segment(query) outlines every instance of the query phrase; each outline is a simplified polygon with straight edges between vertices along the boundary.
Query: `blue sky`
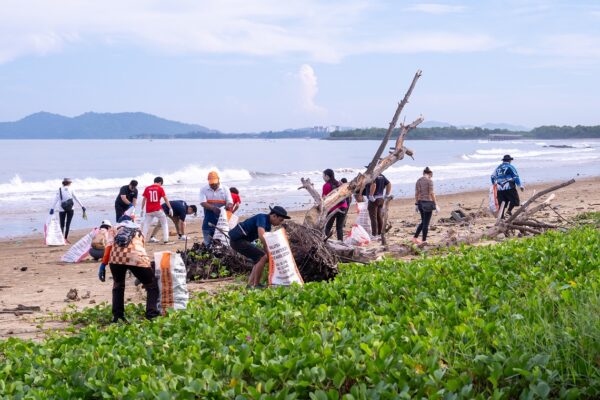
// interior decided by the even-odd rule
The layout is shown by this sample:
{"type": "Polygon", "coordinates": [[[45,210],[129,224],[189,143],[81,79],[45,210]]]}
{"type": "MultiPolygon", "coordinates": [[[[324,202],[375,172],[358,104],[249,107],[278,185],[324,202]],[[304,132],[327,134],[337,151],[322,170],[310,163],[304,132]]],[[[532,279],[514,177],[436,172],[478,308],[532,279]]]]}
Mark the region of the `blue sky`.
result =
{"type": "Polygon", "coordinates": [[[94,1],[72,0],[2,0],[0,28],[0,121],[13,121],[40,110],[72,116],[88,111],[107,112],[141,111],[234,133],[319,125],[386,126],[417,68],[424,71],[405,113],[409,121],[421,114],[428,120],[443,121],[459,125],[504,122],[530,127],[547,124],[570,125],[600,125],[600,1],[458,1],[430,2],[408,1],[224,0],[202,1],[114,0],[94,1]]]}

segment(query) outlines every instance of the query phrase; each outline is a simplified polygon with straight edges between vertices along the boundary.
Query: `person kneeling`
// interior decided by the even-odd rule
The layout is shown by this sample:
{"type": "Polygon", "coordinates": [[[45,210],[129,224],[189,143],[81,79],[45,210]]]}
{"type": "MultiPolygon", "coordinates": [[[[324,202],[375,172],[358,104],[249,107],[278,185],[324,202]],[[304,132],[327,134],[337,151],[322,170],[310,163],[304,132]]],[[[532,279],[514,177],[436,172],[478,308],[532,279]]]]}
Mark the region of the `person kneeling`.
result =
{"type": "Polygon", "coordinates": [[[107,220],[103,220],[100,226],[98,231],[92,240],[91,247],[89,251],[89,255],[96,261],[103,258],[106,246],[108,242],[108,238],[109,232],[112,226],[111,222],[107,220]]]}
{"type": "Polygon", "coordinates": [[[106,263],[110,263],[110,269],[113,276],[112,303],[113,323],[121,320],[126,321],[124,313],[124,299],[126,274],[128,270],[143,283],[147,292],[146,311],[145,315],[147,319],[152,319],[160,315],[157,306],[159,295],[158,285],[144,246],[144,238],[139,226],[133,222],[129,216],[122,216],[119,220],[119,224],[111,232],[112,240],[106,248],[98,273],[99,278],[103,283],[106,279],[105,272],[106,263]]]}
{"type": "Polygon", "coordinates": [[[280,206],[270,208],[270,214],[257,214],[238,224],[229,232],[231,248],[253,261],[254,266],[248,280],[248,287],[265,287],[259,284],[263,273],[264,267],[268,260],[267,249],[267,245],[264,236],[264,232],[270,232],[272,226],[278,226],[282,224],[285,219],[290,219],[285,209],[280,206]],[[260,238],[264,251],[251,243],[260,238]]]}

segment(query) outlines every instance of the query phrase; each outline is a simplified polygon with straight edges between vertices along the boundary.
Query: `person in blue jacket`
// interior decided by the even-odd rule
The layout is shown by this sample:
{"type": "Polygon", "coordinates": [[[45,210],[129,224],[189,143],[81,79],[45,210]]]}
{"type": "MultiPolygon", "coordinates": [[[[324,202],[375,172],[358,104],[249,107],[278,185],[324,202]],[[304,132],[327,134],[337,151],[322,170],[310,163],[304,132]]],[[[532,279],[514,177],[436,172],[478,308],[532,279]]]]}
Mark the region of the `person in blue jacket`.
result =
{"type": "Polygon", "coordinates": [[[502,162],[495,170],[491,177],[491,183],[497,185],[497,196],[498,204],[501,208],[504,202],[501,218],[504,218],[504,214],[506,210],[507,215],[511,215],[514,207],[520,205],[519,195],[516,188],[518,185],[523,192],[525,187],[523,186],[518,173],[515,167],[511,163],[514,159],[509,155],[504,155],[502,162]]]}

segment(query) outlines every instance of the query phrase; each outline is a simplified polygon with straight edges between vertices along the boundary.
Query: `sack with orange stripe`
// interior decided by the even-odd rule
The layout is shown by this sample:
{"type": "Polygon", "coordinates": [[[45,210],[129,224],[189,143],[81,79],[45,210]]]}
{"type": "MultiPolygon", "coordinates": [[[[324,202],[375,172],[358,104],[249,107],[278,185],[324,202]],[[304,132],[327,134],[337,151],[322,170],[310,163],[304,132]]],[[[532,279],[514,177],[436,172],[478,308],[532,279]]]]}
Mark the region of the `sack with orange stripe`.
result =
{"type": "Polygon", "coordinates": [[[165,315],[168,309],[173,309],[177,310],[186,308],[189,297],[186,281],[186,268],[180,254],[170,251],[154,252],[155,268],[155,277],[157,281],[160,295],[158,307],[162,314],[165,315]]]}
{"type": "Polygon", "coordinates": [[[230,227],[229,226],[229,219],[231,215],[231,211],[226,211],[223,207],[219,215],[219,216],[213,237],[213,240],[219,240],[223,244],[229,246],[229,240],[227,236],[229,232],[230,227]]]}
{"type": "Polygon", "coordinates": [[[269,257],[269,270],[268,279],[269,285],[282,286],[289,286],[294,283],[301,285],[304,283],[298,269],[290,247],[288,238],[285,229],[281,228],[274,232],[265,233],[264,237],[267,244],[269,257]]]}

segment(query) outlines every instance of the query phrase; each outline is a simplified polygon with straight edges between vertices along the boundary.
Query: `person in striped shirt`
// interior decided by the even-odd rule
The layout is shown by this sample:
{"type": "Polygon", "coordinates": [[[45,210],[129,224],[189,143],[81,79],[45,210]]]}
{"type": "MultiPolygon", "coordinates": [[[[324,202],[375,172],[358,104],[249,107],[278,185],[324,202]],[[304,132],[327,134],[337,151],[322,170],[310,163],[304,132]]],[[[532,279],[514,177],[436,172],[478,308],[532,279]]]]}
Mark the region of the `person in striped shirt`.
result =
{"type": "Polygon", "coordinates": [[[231,210],[233,203],[232,197],[228,188],[221,184],[219,174],[215,171],[211,171],[208,175],[208,185],[202,188],[200,192],[200,203],[204,210],[204,218],[202,226],[203,239],[206,246],[211,244],[220,213],[226,210],[231,210]]]}

